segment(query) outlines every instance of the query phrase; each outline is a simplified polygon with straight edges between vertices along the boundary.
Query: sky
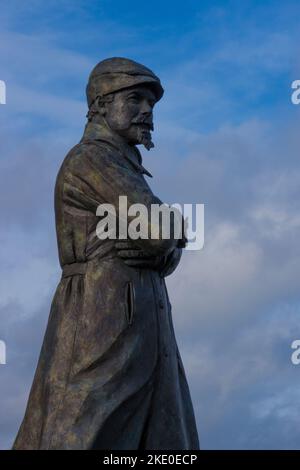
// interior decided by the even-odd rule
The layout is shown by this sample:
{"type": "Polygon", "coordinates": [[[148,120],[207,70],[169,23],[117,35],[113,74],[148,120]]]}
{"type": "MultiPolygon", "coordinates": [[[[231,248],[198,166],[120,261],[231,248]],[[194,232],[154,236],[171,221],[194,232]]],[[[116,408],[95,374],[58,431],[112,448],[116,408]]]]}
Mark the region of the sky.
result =
{"type": "Polygon", "coordinates": [[[0,79],[5,81],[7,89],[6,104],[0,106],[0,208],[1,214],[0,249],[0,337],[7,345],[7,365],[0,365],[0,449],[10,448],[23,416],[55,290],[60,277],[56,240],[53,201],[55,179],[66,152],[80,140],[86,120],[85,88],[90,71],[99,60],[115,56],[127,57],[149,66],[161,79],[166,94],[155,108],[154,150],[142,151],[143,163],[153,176],[149,183],[155,194],[168,203],[200,203],[205,205],[205,244],[201,251],[185,251],[178,269],[166,279],[172,307],[176,336],[191,391],[202,449],[300,449],[300,367],[291,363],[291,343],[300,337],[300,173],[298,136],[300,106],[291,103],[291,83],[300,78],[299,29],[300,4],[296,1],[156,1],[149,2],[127,1],[11,0],[0,6],[0,79]]]}

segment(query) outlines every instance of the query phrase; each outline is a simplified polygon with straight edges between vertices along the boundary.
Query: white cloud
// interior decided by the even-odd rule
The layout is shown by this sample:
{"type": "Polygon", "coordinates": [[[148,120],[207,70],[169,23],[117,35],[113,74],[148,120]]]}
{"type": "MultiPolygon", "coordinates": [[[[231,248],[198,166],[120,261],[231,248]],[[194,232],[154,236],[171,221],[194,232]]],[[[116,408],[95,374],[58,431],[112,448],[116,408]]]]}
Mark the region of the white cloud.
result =
{"type": "MultiPolygon", "coordinates": [[[[209,53],[199,50],[185,58],[179,55],[174,66],[161,63],[166,91],[165,100],[158,105],[157,149],[143,160],[155,178],[150,183],[158,194],[172,202],[200,202],[205,204],[206,228],[204,249],[197,253],[185,253],[177,272],[167,280],[179,344],[192,392],[201,436],[209,435],[212,442],[228,416],[238,420],[235,408],[239,404],[252,418],[251,424],[257,431],[263,419],[278,418],[277,435],[281,440],[280,423],[300,414],[298,401],[289,386],[284,396],[264,389],[264,384],[278,388],[281,381],[296,385],[295,369],[289,369],[289,343],[298,333],[299,307],[285,308],[285,301],[299,299],[300,250],[299,245],[299,201],[298,125],[277,126],[272,116],[263,120],[256,116],[243,122],[238,110],[244,107],[233,94],[236,87],[244,93],[239,97],[247,102],[260,96],[267,90],[269,73],[274,77],[288,69],[287,49],[293,46],[287,34],[263,34],[250,28],[241,42],[235,42],[225,34],[225,41],[214,40],[215,47],[209,53]],[[235,71],[225,83],[220,75],[223,70],[235,71]],[[210,131],[201,128],[213,117],[210,131]]],[[[42,325],[32,326],[43,308],[45,319],[51,305],[46,306],[58,280],[59,269],[56,251],[52,199],[55,172],[68,147],[80,140],[79,129],[85,118],[84,85],[94,61],[90,56],[59,46],[64,37],[63,30],[57,35],[50,27],[46,31],[29,34],[7,31],[1,33],[0,42],[4,79],[8,79],[8,103],[5,108],[6,118],[1,128],[3,191],[1,210],[6,222],[5,233],[1,235],[1,278],[0,296],[3,315],[12,314],[6,324],[12,337],[19,320],[23,330],[12,344],[15,359],[27,364],[26,372],[16,368],[8,378],[1,413],[8,417],[5,426],[12,437],[25,405],[26,393],[19,391],[22,374],[26,375],[26,391],[35,365],[32,356],[37,357],[42,339],[37,336],[31,345],[32,355],[27,357],[20,345],[20,337],[30,342],[34,329],[42,330],[42,325]],[[44,129],[34,125],[42,118],[51,124],[44,129]]],[[[151,44],[140,41],[142,31],[116,27],[110,22],[114,47],[99,41],[99,53],[111,55],[111,50],[124,50],[124,56],[134,53],[150,60],[170,53],[169,44],[153,40],[151,44]]],[[[188,51],[191,43],[201,40],[201,30],[180,36],[176,51],[188,51]]],[[[239,429],[237,425],[231,437],[231,446],[239,442],[239,429]]],[[[94,44],[99,37],[93,29],[88,39],[94,44]]],[[[105,40],[107,24],[101,36],[105,40]]],[[[10,439],[5,434],[5,446],[10,439]]],[[[11,19],[7,14],[7,26],[11,19]]]]}

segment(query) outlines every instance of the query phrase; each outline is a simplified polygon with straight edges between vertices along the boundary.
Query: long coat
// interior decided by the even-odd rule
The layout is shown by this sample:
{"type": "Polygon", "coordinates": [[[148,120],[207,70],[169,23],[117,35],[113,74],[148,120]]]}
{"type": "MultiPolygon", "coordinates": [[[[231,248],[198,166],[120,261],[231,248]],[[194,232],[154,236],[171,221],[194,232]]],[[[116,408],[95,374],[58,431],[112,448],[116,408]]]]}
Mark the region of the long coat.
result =
{"type": "Polygon", "coordinates": [[[24,418],[12,449],[166,449],[179,450],[200,448],[190,394],[172,323],[171,306],[164,278],[176,268],[181,256],[181,247],[174,246],[175,240],[142,240],[146,249],[162,255],[162,269],[138,268],[126,265],[116,253],[113,240],[100,240],[96,234],[96,226],[99,221],[95,211],[100,203],[113,203],[117,208],[119,195],[128,195],[128,205],[138,202],[147,205],[161,202],[152,192],[143,175],[153,176],[143,167],[139,150],[128,145],[118,136],[99,124],[88,123],[82,140],[68,153],[58,173],[55,191],[55,206],[57,237],[62,276],[55,292],[45,335],[24,418]]]}

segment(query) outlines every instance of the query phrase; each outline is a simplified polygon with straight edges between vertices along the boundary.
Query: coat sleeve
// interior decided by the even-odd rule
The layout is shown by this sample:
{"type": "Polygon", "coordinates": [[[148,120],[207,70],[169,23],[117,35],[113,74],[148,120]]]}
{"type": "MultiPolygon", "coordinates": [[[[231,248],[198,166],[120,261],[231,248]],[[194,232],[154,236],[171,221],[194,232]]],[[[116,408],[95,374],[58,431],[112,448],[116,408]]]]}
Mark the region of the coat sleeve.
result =
{"type": "MultiPolygon", "coordinates": [[[[64,177],[64,186],[63,195],[66,205],[80,211],[89,211],[95,214],[99,205],[104,203],[113,205],[118,219],[120,220],[119,205],[119,196],[127,196],[127,207],[136,204],[143,204],[147,209],[147,218],[141,213],[142,218],[148,229],[150,235],[152,229],[158,234],[158,238],[136,239],[132,242],[150,253],[158,255],[167,255],[175,249],[179,241],[174,235],[174,222],[182,222],[182,216],[180,212],[176,212],[170,223],[170,238],[165,240],[162,236],[161,221],[151,221],[151,204],[163,204],[161,200],[153,194],[142,174],[128,168],[122,161],[122,156],[106,145],[85,144],[79,147],[74,157],[69,160],[64,177]]],[[[127,225],[133,220],[137,216],[128,216],[127,225]]]]}
{"type": "Polygon", "coordinates": [[[170,275],[174,272],[178,265],[181,259],[182,255],[182,250],[186,245],[186,244],[188,240],[184,235],[184,239],[178,240],[177,246],[168,254],[163,256],[158,270],[159,270],[160,277],[166,277],[170,275]]]}

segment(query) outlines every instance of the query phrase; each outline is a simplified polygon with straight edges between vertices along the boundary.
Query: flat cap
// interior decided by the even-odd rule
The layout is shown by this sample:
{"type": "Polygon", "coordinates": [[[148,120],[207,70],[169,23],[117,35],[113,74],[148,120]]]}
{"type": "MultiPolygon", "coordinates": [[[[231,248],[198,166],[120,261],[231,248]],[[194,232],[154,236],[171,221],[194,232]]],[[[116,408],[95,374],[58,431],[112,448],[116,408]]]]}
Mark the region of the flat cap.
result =
{"type": "Polygon", "coordinates": [[[160,100],[163,95],[164,91],[159,78],[148,68],[141,64],[127,58],[113,57],[104,60],[98,63],[91,72],[86,89],[87,99],[89,108],[97,96],[104,96],[111,93],[140,84],[148,84],[153,88],[157,101],[160,100]]]}

